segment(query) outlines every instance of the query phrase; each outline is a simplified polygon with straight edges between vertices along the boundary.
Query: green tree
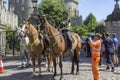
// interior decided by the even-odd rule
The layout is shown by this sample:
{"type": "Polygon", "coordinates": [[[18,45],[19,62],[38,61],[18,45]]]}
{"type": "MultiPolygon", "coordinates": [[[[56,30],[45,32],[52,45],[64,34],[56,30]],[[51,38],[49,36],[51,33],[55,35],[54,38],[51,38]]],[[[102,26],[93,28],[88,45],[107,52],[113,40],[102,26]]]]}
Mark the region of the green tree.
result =
{"type": "Polygon", "coordinates": [[[97,25],[96,17],[91,13],[86,17],[86,18],[83,24],[84,24],[85,27],[89,33],[91,33],[95,32],[95,28],[97,25]]]}
{"type": "Polygon", "coordinates": [[[64,0],[41,0],[41,2],[38,7],[38,11],[41,12],[39,11],[43,11],[46,15],[47,20],[50,20],[51,18],[55,19],[56,23],[58,23],[61,19],[63,15],[63,11],[67,10],[68,11],[69,11],[66,6],[64,2],[62,1],[64,0]]]}
{"type": "Polygon", "coordinates": [[[71,27],[71,31],[76,33],[80,35],[81,36],[86,36],[87,32],[87,30],[82,26],[83,27],[79,26],[73,26],[75,27],[71,27]]]}

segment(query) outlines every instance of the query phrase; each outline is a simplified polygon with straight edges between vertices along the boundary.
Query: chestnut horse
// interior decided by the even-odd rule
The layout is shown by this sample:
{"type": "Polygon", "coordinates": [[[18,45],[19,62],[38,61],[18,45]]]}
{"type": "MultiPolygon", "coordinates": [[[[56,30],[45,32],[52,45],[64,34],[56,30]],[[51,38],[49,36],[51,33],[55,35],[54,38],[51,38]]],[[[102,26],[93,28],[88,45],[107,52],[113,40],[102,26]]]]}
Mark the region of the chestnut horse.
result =
{"type": "Polygon", "coordinates": [[[64,79],[63,78],[62,61],[63,55],[64,53],[68,53],[70,55],[72,62],[71,74],[74,74],[74,64],[75,62],[77,66],[76,71],[77,76],[79,73],[79,64],[80,54],[81,44],[81,40],[79,36],[80,35],[78,35],[75,33],[71,33],[72,38],[74,39],[74,44],[73,42],[72,47],[73,51],[69,50],[71,49],[66,49],[66,46],[65,41],[61,33],[58,31],[47,22],[48,21],[42,20],[45,22],[42,22],[41,26],[44,27],[44,29],[43,27],[45,33],[48,34],[48,35],[50,39],[50,45],[51,53],[53,61],[54,71],[54,75],[53,75],[51,80],[55,80],[54,79],[57,73],[56,70],[56,59],[58,56],[59,60],[59,65],[61,73],[60,80],[64,79]]]}
{"type": "MultiPolygon", "coordinates": [[[[35,70],[35,57],[39,58],[38,59],[39,74],[40,77],[41,73],[41,61],[42,53],[46,52],[45,51],[45,49],[42,37],[43,37],[41,33],[40,35],[41,39],[39,39],[37,30],[36,29],[31,23],[26,22],[23,26],[22,29],[22,31],[26,34],[27,34],[28,37],[30,42],[29,43],[30,50],[30,54],[32,62],[33,68],[33,77],[37,76],[36,75],[35,70]]],[[[49,67],[50,63],[50,58],[51,58],[49,54],[47,55],[48,63],[48,71],[49,69],[50,65],[49,67]]]]}

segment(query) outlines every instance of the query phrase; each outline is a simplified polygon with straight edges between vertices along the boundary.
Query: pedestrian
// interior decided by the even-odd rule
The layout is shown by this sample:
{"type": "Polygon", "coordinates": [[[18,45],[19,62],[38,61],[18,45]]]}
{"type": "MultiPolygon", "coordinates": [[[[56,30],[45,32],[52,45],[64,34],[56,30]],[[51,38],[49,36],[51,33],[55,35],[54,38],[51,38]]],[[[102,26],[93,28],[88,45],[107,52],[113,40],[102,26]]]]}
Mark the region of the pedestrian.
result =
{"type": "Polygon", "coordinates": [[[106,56],[106,61],[107,65],[106,70],[110,70],[110,65],[111,67],[111,71],[114,72],[115,71],[114,66],[112,59],[112,57],[114,53],[115,48],[113,42],[113,41],[110,37],[109,33],[106,33],[105,36],[104,43],[106,56]]]}
{"type": "Polygon", "coordinates": [[[118,53],[118,38],[117,40],[116,34],[113,34],[112,36],[115,49],[114,53],[113,58],[114,65],[118,67],[119,66],[118,53]]]}
{"type": "Polygon", "coordinates": [[[64,37],[66,41],[66,42],[69,42],[67,43],[66,43],[68,47],[68,50],[69,48],[72,52],[73,51],[72,48],[72,44],[74,41],[72,38],[70,31],[71,23],[71,21],[69,17],[68,18],[69,13],[66,11],[64,11],[63,14],[63,18],[60,22],[58,30],[62,32],[62,34],[64,37]],[[68,40],[66,40],[66,39],[67,39],[68,40]]]}
{"type": "Polygon", "coordinates": [[[89,36],[87,39],[86,37],[86,44],[87,52],[86,50],[87,56],[85,57],[91,57],[91,50],[89,42],[88,44],[89,40],[89,36]]]}
{"type": "Polygon", "coordinates": [[[100,38],[101,40],[101,35],[97,33],[94,37],[94,40],[91,39],[93,38],[89,38],[89,43],[92,49],[92,71],[94,80],[99,80],[100,78],[99,64],[100,58],[101,45],[101,41],[100,38]]]}

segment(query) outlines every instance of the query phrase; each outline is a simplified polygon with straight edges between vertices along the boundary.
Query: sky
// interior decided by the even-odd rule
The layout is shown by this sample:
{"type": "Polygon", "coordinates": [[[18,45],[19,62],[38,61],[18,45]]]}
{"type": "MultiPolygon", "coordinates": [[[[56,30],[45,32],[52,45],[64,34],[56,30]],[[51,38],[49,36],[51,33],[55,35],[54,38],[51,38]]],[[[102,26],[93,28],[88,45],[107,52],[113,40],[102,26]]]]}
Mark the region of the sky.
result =
{"type": "MultiPolygon", "coordinates": [[[[79,14],[83,17],[83,20],[87,17],[89,13],[93,13],[97,19],[97,21],[105,20],[107,16],[107,15],[111,14],[114,8],[115,2],[114,0],[79,0],[79,8],[78,6],[79,10],[79,14]]],[[[8,0],[4,0],[7,1],[8,4],[8,0]]],[[[37,1],[40,2],[40,0],[37,1]]]]}

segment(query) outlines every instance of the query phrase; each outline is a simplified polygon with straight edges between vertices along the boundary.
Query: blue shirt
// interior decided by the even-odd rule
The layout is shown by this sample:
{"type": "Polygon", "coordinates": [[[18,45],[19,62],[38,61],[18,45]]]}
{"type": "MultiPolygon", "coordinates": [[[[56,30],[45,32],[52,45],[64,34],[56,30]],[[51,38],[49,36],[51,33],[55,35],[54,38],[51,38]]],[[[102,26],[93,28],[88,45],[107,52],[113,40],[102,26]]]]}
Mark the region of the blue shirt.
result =
{"type": "Polygon", "coordinates": [[[113,40],[110,38],[106,38],[103,43],[104,43],[105,47],[105,51],[107,52],[111,52],[112,49],[113,51],[113,40]]]}
{"type": "Polygon", "coordinates": [[[113,38],[113,42],[116,49],[118,48],[118,39],[117,38],[113,38]]]}

